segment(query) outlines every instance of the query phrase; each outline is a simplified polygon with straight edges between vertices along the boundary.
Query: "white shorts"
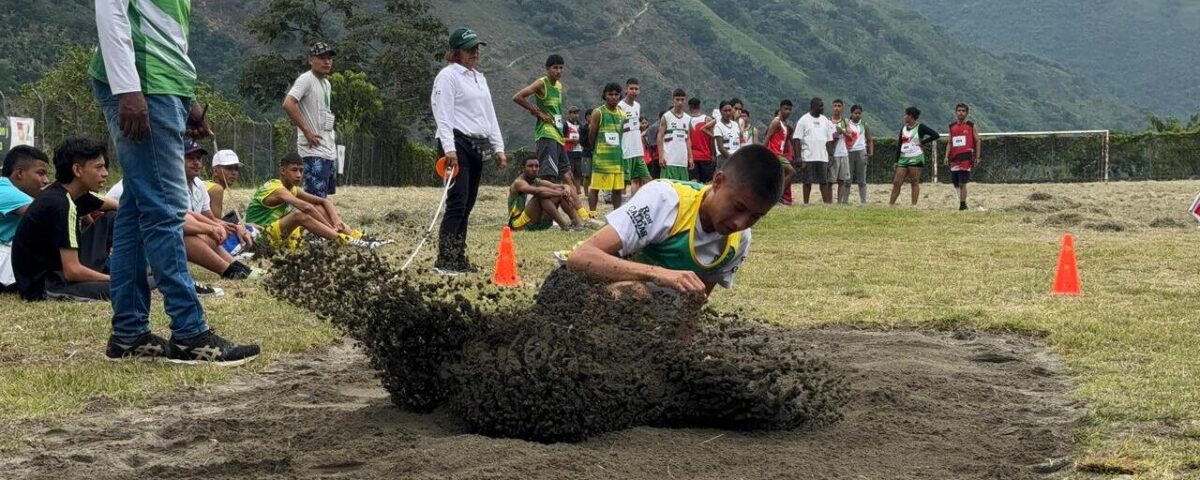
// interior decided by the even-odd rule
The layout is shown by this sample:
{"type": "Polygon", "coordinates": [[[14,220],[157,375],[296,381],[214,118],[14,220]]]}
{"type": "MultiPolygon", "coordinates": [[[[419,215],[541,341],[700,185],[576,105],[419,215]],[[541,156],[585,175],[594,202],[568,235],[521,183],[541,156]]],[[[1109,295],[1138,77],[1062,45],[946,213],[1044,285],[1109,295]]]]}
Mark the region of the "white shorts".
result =
{"type": "Polygon", "coordinates": [[[12,267],[11,245],[0,244],[0,286],[8,287],[15,284],[15,276],[12,267]]]}

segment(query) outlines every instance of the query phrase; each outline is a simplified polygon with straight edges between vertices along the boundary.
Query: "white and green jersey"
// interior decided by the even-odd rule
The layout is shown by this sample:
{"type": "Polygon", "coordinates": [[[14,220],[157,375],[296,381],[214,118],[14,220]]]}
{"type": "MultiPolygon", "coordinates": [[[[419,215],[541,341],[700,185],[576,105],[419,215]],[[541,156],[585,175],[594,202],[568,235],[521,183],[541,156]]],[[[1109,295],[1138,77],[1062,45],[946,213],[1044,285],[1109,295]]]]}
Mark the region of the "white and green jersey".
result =
{"type": "Polygon", "coordinates": [[[688,155],[690,150],[689,133],[691,122],[691,116],[683,112],[678,118],[671,110],[663,114],[662,119],[666,125],[663,135],[663,142],[662,147],[667,166],[688,167],[688,155]]]}
{"type": "Polygon", "coordinates": [[[95,0],[99,45],[89,69],[89,74],[94,78],[108,84],[114,95],[137,91],[147,94],[170,95],[193,98],[197,71],[188,56],[188,35],[190,23],[191,0],[95,0]]]}

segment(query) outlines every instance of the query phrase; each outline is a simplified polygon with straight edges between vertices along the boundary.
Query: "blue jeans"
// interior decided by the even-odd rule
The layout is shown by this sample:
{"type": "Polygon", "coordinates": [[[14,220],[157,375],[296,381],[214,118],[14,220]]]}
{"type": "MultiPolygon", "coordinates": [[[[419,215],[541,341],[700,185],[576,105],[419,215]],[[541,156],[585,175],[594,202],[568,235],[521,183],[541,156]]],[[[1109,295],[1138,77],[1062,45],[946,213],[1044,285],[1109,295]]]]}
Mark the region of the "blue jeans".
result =
{"type": "Polygon", "coordinates": [[[185,123],[191,100],[169,95],[146,95],[151,131],[138,142],[125,137],[119,127],[118,101],[106,83],[95,81],[94,87],[123,171],[124,193],[121,197],[113,234],[113,250],[110,259],[113,335],[120,339],[130,339],[150,331],[150,290],[147,279],[147,265],[153,270],[158,288],[163,295],[173,339],[186,339],[209,331],[188,267],[183,237],[184,216],[189,204],[183,161],[185,123]]]}
{"type": "Polygon", "coordinates": [[[304,167],[304,190],[308,193],[321,198],[325,198],[332,193],[331,188],[336,174],[334,160],[312,156],[310,157],[303,157],[304,167]]]}

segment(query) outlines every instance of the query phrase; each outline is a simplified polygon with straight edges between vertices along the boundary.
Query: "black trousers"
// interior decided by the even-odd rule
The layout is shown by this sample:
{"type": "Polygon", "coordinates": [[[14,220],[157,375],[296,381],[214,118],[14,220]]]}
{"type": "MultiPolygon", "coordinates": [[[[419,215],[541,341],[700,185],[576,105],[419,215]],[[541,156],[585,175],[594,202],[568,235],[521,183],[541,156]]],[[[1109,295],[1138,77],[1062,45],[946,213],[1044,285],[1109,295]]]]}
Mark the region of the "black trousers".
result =
{"type": "MultiPolygon", "coordinates": [[[[441,223],[439,234],[439,251],[435,266],[439,268],[459,269],[467,267],[466,246],[469,218],[476,201],[482,173],[483,156],[471,139],[455,130],[454,137],[459,172],[447,195],[445,214],[441,223]]],[[[439,157],[445,155],[439,141],[437,152],[439,157]]]]}

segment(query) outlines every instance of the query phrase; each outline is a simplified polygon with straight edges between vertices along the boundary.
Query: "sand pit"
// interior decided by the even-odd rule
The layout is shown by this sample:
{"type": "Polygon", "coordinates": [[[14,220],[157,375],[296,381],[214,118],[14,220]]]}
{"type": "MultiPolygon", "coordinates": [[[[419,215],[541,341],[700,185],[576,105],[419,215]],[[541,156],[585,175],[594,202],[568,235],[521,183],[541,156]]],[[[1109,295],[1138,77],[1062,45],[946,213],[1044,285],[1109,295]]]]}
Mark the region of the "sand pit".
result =
{"type": "Polygon", "coordinates": [[[0,470],[8,478],[345,478],[490,479],[513,478],[613,479],[822,478],[1058,478],[1069,473],[1071,427],[1081,410],[1068,399],[1069,380],[1056,357],[1045,348],[1027,340],[990,334],[789,330],[778,340],[825,358],[845,373],[849,390],[841,421],[815,430],[745,433],[713,429],[634,428],[600,435],[580,443],[547,444],[467,434],[460,423],[443,410],[421,415],[394,407],[360,350],[346,342],[322,351],[282,361],[263,374],[246,376],[206,392],[182,392],[142,410],[113,412],[102,407],[62,422],[21,425],[34,440],[29,447],[0,456],[0,470]]]}

